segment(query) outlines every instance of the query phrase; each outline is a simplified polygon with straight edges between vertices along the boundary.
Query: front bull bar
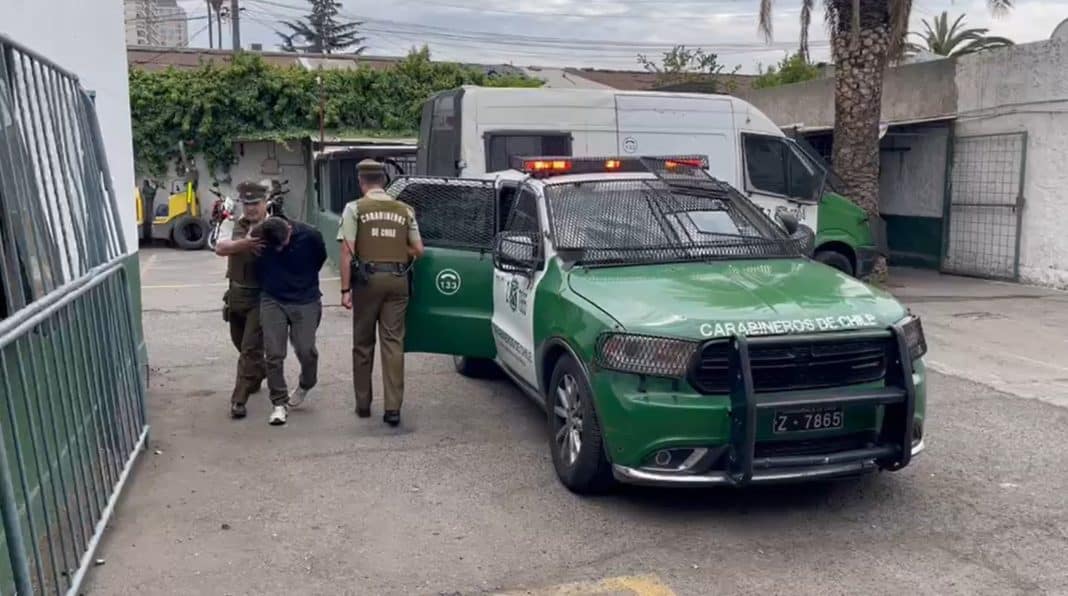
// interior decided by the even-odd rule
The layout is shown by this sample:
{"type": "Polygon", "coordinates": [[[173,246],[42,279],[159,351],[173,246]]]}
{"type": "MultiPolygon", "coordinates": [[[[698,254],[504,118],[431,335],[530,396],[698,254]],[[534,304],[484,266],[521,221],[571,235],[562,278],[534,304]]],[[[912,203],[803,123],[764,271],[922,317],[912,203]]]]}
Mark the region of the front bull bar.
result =
{"type": "Polygon", "coordinates": [[[727,461],[727,476],[732,485],[743,486],[753,481],[755,469],[767,471],[832,466],[872,459],[882,469],[899,470],[911,462],[916,392],[913,380],[913,368],[902,327],[895,326],[886,331],[863,333],[771,337],[750,337],[734,335],[729,342],[728,363],[730,373],[731,433],[727,461]],[[891,337],[884,388],[848,390],[828,395],[826,390],[773,393],[757,393],[754,389],[749,352],[751,346],[775,346],[802,342],[821,343],[839,340],[845,337],[875,339],[891,337]],[[760,412],[795,407],[844,406],[849,405],[884,405],[884,414],[877,447],[867,449],[820,455],[798,455],[755,458],[757,422],[760,412]]]}
{"type": "Polygon", "coordinates": [[[731,438],[726,447],[726,469],[693,473],[672,473],[616,465],[612,468],[616,478],[627,483],[660,486],[745,486],[750,484],[798,481],[850,475],[884,469],[895,471],[908,466],[913,455],[923,451],[923,441],[912,445],[916,395],[912,362],[903,330],[899,325],[887,329],[859,332],[763,337],[731,336],[728,357],[731,411],[731,438]],[[772,346],[794,344],[801,342],[828,343],[844,339],[888,340],[887,368],[883,387],[859,389],[830,389],[761,393],[755,392],[749,355],[751,346],[772,346]],[[760,413],[774,409],[858,405],[884,406],[883,420],[875,446],[816,455],[793,455],[756,457],[757,429],[760,413]]]}

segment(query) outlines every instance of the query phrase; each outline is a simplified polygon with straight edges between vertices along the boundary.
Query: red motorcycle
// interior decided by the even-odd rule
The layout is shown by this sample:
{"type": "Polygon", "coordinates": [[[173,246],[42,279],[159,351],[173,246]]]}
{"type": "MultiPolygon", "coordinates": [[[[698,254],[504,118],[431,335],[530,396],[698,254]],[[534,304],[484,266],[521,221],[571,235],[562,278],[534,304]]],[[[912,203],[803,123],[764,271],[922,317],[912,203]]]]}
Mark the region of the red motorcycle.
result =
{"type": "Polygon", "coordinates": [[[215,182],[212,189],[210,191],[216,198],[213,204],[209,224],[209,232],[207,241],[207,245],[210,250],[214,250],[218,241],[221,228],[223,222],[233,219],[234,215],[234,202],[229,196],[225,196],[218,191],[218,182],[215,182]]]}

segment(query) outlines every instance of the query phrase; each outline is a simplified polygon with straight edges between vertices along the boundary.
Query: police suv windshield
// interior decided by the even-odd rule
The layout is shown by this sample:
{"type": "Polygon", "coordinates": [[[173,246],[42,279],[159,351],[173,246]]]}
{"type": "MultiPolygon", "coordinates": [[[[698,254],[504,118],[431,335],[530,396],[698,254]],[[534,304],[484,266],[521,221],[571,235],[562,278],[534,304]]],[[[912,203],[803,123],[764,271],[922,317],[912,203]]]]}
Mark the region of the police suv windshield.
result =
{"type": "Polygon", "coordinates": [[[803,254],[804,242],[790,237],[749,200],[727,184],[709,179],[700,183],[676,184],[659,179],[616,179],[546,185],[545,191],[554,243],[559,252],[576,255],[575,260],[587,265],[628,264],[746,258],[796,257],[803,254]]]}

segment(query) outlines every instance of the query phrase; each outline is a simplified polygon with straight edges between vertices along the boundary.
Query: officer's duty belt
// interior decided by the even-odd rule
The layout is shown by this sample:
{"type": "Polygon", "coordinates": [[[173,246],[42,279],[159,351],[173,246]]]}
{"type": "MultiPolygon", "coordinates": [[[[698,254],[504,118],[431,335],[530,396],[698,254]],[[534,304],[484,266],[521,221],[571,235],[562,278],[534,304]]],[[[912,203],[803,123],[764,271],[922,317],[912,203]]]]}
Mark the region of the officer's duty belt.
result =
{"type": "Polygon", "coordinates": [[[369,273],[383,272],[394,273],[403,273],[406,269],[406,264],[393,262],[369,262],[364,264],[365,270],[369,273]]]}

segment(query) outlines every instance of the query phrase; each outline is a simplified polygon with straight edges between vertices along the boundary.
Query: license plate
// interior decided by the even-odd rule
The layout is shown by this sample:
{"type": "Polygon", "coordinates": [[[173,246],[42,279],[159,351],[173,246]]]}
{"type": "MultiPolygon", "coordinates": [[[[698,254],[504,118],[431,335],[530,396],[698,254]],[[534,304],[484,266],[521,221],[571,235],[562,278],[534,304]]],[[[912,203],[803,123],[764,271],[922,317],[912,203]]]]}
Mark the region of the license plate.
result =
{"type": "Polygon", "coordinates": [[[842,429],[844,424],[844,415],[841,408],[829,408],[827,409],[815,409],[780,412],[776,412],[773,421],[773,432],[778,433],[842,429]]]}

